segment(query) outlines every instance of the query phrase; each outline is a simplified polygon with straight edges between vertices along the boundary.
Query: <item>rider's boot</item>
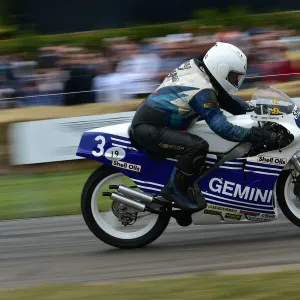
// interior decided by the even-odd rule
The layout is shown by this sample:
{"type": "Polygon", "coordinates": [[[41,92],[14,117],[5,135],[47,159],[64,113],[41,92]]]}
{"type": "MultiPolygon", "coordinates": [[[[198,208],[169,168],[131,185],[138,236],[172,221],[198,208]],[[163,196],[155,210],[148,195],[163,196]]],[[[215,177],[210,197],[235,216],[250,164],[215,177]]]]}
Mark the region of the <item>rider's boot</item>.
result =
{"type": "Polygon", "coordinates": [[[191,184],[192,186],[191,177],[195,174],[189,175],[179,170],[178,168],[174,167],[170,178],[168,184],[164,186],[161,192],[162,197],[171,202],[174,202],[178,207],[187,212],[192,213],[200,211],[204,208],[199,206],[195,200],[193,189],[191,194],[187,191],[191,191],[191,184]]]}

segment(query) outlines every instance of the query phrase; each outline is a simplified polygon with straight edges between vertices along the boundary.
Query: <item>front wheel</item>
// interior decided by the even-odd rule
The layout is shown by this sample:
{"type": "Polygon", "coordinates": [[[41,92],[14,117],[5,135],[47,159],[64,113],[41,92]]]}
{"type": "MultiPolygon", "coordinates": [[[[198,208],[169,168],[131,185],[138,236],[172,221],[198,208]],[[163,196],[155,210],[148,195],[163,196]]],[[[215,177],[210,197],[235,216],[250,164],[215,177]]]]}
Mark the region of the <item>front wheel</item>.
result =
{"type": "Polygon", "coordinates": [[[94,235],[106,244],[119,248],[136,248],[145,246],[158,238],[165,230],[170,220],[170,212],[162,212],[160,215],[147,212],[137,212],[130,208],[122,206],[122,212],[120,209],[120,204],[113,201],[108,197],[101,194],[109,191],[109,185],[118,185],[122,184],[128,186],[134,185],[132,181],[127,177],[106,165],[103,165],[94,171],[90,176],[84,186],[81,197],[81,208],[84,219],[88,227],[94,235]],[[124,209],[126,212],[124,215],[124,209]]]}
{"type": "Polygon", "coordinates": [[[300,227],[300,201],[298,197],[294,193],[294,178],[298,173],[294,170],[287,170],[282,172],[278,179],[276,188],[277,200],[279,206],[285,216],[295,225],[300,227]]]}

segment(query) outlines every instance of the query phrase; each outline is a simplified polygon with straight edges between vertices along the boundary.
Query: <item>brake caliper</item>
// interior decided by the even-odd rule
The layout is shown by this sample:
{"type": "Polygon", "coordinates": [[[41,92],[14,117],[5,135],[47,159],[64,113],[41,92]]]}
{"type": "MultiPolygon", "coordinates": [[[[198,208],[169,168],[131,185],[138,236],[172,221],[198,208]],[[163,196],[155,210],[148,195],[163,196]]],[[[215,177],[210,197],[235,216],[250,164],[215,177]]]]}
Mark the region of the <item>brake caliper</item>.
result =
{"type": "Polygon", "coordinates": [[[294,182],[294,194],[296,195],[299,200],[300,196],[300,175],[297,175],[294,179],[293,184],[294,182]]]}
{"type": "Polygon", "coordinates": [[[112,211],[122,224],[123,226],[132,225],[136,222],[137,218],[137,212],[133,212],[132,209],[123,204],[116,201],[113,201],[112,207],[112,211]]]}

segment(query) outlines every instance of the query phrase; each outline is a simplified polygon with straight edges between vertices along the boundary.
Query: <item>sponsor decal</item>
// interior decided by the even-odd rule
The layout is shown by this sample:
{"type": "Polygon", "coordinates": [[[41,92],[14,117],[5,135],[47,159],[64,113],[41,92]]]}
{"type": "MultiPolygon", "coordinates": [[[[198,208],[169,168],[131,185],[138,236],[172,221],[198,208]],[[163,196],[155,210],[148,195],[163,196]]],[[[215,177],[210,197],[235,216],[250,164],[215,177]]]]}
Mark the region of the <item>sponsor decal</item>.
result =
{"type": "Polygon", "coordinates": [[[248,220],[262,222],[267,222],[272,220],[264,218],[250,216],[246,216],[248,220]]]}
{"type": "Polygon", "coordinates": [[[159,143],[159,146],[166,149],[173,149],[180,150],[184,150],[184,147],[177,145],[171,144],[167,144],[159,143]]]}
{"type": "Polygon", "coordinates": [[[243,187],[241,184],[236,184],[236,183],[220,179],[215,177],[209,181],[209,188],[212,192],[220,194],[226,196],[242,199],[255,202],[260,201],[264,203],[271,203],[273,192],[273,190],[262,190],[258,188],[246,186],[243,187]]]}
{"type": "Polygon", "coordinates": [[[272,113],[272,115],[276,115],[280,114],[280,112],[279,108],[273,108],[272,111],[271,115],[272,113]]]}
{"type": "Polygon", "coordinates": [[[240,215],[230,213],[226,213],[225,216],[225,218],[234,219],[236,220],[240,220],[242,216],[240,215]]]}
{"type": "Polygon", "coordinates": [[[117,147],[111,147],[105,152],[105,156],[108,160],[115,161],[121,160],[125,158],[126,154],[123,148],[117,147]]]}
{"type": "Polygon", "coordinates": [[[297,126],[300,128],[300,117],[299,119],[300,113],[300,108],[298,108],[297,105],[293,111],[293,115],[297,126]]]}
{"type": "Polygon", "coordinates": [[[190,69],[191,67],[190,61],[186,62],[178,67],[177,69],[179,70],[190,69]]]}
{"type": "Polygon", "coordinates": [[[219,103],[217,102],[207,102],[209,103],[204,103],[203,106],[205,108],[218,107],[219,105],[219,103]]]}
{"type": "Polygon", "coordinates": [[[205,214],[218,215],[222,215],[221,212],[220,212],[213,210],[205,209],[204,212],[205,214]]]}
{"type": "Polygon", "coordinates": [[[258,157],[257,161],[260,162],[270,164],[274,164],[282,166],[287,164],[287,159],[285,158],[269,157],[271,156],[258,155],[258,157]]]}
{"type": "Polygon", "coordinates": [[[266,218],[275,218],[275,215],[269,214],[261,214],[261,217],[266,218]]]}
{"type": "Polygon", "coordinates": [[[238,210],[229,208],[223,207],[212,205],[208,205],[207,207],[211,209],[218,210],[228,211],[231,212],[236,212],[234,213],[238,212],[238,210]]]}
{"type": "Polygon", "coordinates": [[[247,211],[243,210],[240,210],[239,212],[247,215],[258,216],[259,214],[260,213],[247,211]]]}
{"type": "Polygon", "coordinates": [[[293,115],[295,120],[297,120],[299,118],[300,114],[300,108],[296,107],[295,108],[293,111],[293,115]]]}
{"type": "Polygon", "coordinates": [[[116,167],[125,169],[136,172],[141,172],[141,165],[134,164],[121,161],[113,161],[111,165],[116,167]]]}
{"type": "Polygon", "coordinates": [[[176,82],[179,81],[179,76],[178,78],[177,71],[175,70],[171,72],[170,72],[168,76],[167,77],[167,78],[171,78],[172,80],[172,82],[176,82]]]}
{"type": "Polygon", "coordinates": [[[275,120],[277,120],[282,119],[278,116],[279,117],[275,116],[273,116],[269,115],[271,116],[256,116],[255,119],[262,120],[270,121],[275,120]]]}

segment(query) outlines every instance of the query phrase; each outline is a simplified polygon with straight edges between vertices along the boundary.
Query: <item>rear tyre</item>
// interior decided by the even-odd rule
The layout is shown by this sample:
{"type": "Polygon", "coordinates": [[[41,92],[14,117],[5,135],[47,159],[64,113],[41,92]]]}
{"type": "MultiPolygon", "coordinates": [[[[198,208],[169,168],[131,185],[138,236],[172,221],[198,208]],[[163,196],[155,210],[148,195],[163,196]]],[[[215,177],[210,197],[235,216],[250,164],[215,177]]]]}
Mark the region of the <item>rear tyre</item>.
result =
{"type": "MultiPolygon", "coordinates": [[[[113,225],[110,229],[108,222],[105,221],[105,218],[101,219],[101,212],[96,213],[95,200],[95,196],[100,195],[100,201],[108,201],[107,197],[102,196],[101,186],[103,188],[104,184],[108,184],[108,182],[111,178],[115,178],[119,176],[124,178],[125,176],[115,170],[107,165],[103,165],[95,170],[89,177],[84,186],[81,197],[81,211],[86,224],[93,234],[103,242],[111,246],[118,248],[137,248],[146,246],[156,240],[164,231],[168,225],[171,217],[170,212],[166,211],[158,215],[154,214],[151,214],[151,220],[144,229],[131,233],[124,232],[116,230],[113,225]]],[[[113,223],[121,226],[117,217],[111,212],[105,212],[107,218],[109,214],[109,219],[113,220],[113,223]]]]}

